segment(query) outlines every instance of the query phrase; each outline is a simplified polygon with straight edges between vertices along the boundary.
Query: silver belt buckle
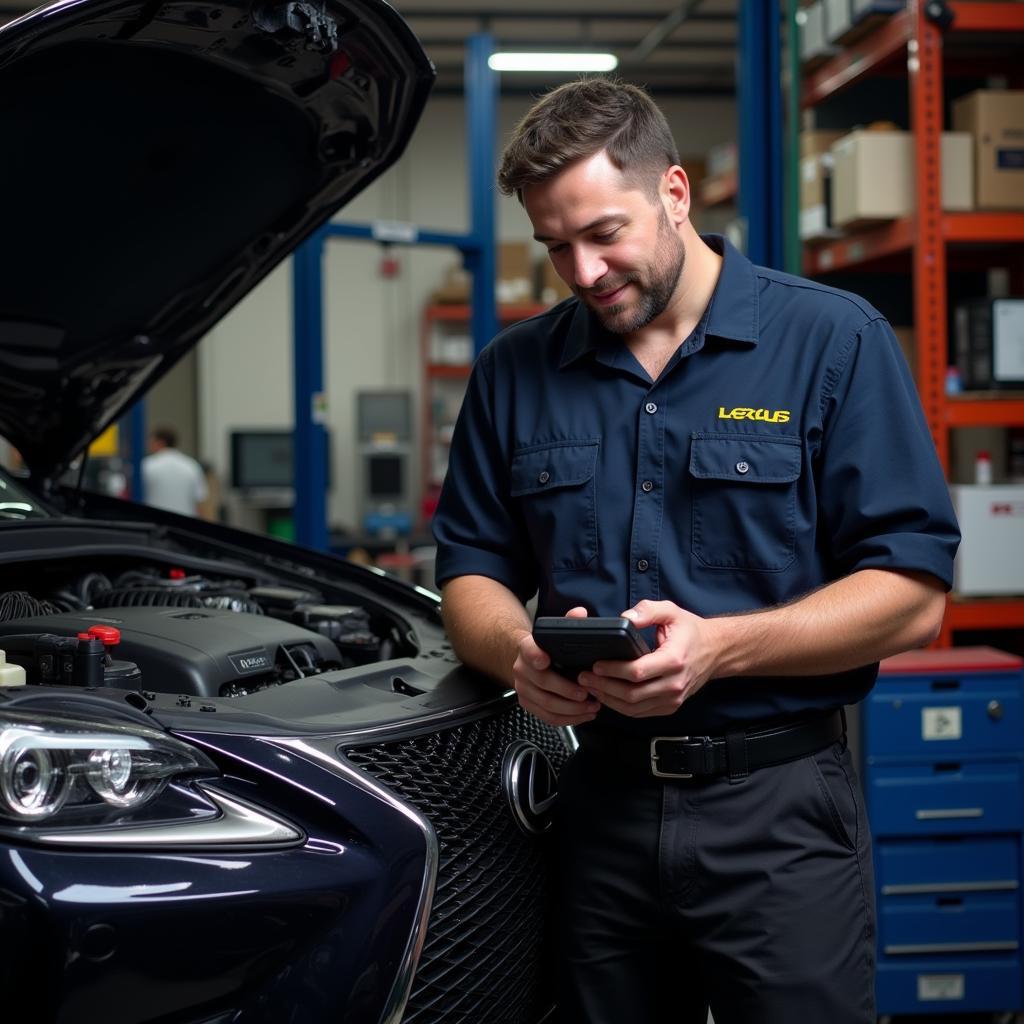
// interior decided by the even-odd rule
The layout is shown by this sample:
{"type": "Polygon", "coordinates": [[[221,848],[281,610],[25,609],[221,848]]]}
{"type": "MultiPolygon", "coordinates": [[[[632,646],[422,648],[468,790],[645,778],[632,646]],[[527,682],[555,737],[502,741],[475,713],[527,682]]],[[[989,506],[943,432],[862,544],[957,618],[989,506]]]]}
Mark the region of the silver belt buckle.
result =
{"type": "Polygon", "coordinates": [[[658,761],[659,759],[656,748],[659,741],[667,741],[684,742],[693,739],[689,736],[659,736],[651,739],[650,746],[650,762],[652,774],[657,777],[663,778],[680,779],[692,779],[695,775],[691,773],[663,772],[658,767],[658,761]]]}

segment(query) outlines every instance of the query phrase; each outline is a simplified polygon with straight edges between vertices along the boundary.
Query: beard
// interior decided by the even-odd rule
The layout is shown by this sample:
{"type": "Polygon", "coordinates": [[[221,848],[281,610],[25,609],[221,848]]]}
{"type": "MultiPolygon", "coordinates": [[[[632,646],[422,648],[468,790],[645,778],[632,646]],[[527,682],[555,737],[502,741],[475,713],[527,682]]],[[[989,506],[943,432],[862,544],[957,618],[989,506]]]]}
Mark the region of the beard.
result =
{"type": "Polygon", "coordinates": [[[601,291],[606,292],[620,288],[627,284],[636,284],[640,295],[633,305],[623,303],[605,307],[596,307],[587,302],[587,290],[576,289],[576,294],[600,320],[604,328],[612,333],[624,335],[640,330],[663,313],[671,300],[684,268],[686,255],[684,243],[673,230],[666,214],[662,211],[653,259],[643,270],[630,273],[616,279],[601,279],[601,291]]]}

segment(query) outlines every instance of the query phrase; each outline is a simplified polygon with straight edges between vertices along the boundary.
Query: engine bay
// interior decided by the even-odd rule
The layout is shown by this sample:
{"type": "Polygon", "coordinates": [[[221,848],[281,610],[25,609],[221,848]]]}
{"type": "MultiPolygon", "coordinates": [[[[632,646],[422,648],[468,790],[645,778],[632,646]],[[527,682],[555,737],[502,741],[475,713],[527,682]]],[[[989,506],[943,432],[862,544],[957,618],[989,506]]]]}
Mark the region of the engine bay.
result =
{"type": "Polygon", "coordinates": [[[119,572],[69,571],[67,566],[35,566],[32,577],[16,580],[23,588],[0,591],[0,645],[8,661],[25,668],[28,683],[110,687],[145,690],[199,698],[240,697],[306,677],[418,653],[411,631],[398,615],[371,601],[348,600],[330,585],[324,590],[262,575],[246,579],[169,565],[134,565],[119,572]]]}

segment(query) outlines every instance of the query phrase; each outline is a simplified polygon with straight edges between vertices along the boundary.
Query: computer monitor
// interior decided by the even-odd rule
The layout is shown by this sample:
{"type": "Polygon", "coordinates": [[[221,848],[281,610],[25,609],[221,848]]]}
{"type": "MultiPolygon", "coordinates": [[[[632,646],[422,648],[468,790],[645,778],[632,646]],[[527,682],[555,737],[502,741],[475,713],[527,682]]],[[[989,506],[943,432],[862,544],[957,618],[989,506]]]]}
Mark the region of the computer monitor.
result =
{"type": "MultiPolygon", "coordinates": [[[[293,431],[288,429],[266,430],[237,430],[231,432],[231,483],[234,488],[247,491],[254,490],[292,488],[294,483],[293,431]]],[[[330,439],[327,435],[325,476],[326,486],[330,487],[330,439]]]]}
{"type": "Polygon", "coordinates": [[[375,442],[383,439],[394,442],[409,442],[412,434],[412,409],[411,396],[408,391],[363,391],[357,393],[357,435],[360,442],[375,442]]]}
{"type": "Polygon", "coordinates": [[[366,464],[366,495],[369,502],[374,504],[387,503],[404,503],[406,498],[406,471],[407,455],[402,452],[371,452],[364,456],[366,464]]]}

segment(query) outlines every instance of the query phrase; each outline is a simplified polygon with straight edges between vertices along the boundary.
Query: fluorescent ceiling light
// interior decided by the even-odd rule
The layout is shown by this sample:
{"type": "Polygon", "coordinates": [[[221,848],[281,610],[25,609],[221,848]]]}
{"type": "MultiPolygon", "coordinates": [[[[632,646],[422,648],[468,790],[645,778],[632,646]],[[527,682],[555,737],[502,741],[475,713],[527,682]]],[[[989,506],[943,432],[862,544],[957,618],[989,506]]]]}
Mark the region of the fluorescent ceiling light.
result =
{"type": "Polygon", "coordinates": [[[541,52],[507,52],[491,54],[488,61],[489,67],[496,71],[527,71],[605,72],[615,69],[618,63],[617,57],[609,53],[563,53],[541,52]]]}

